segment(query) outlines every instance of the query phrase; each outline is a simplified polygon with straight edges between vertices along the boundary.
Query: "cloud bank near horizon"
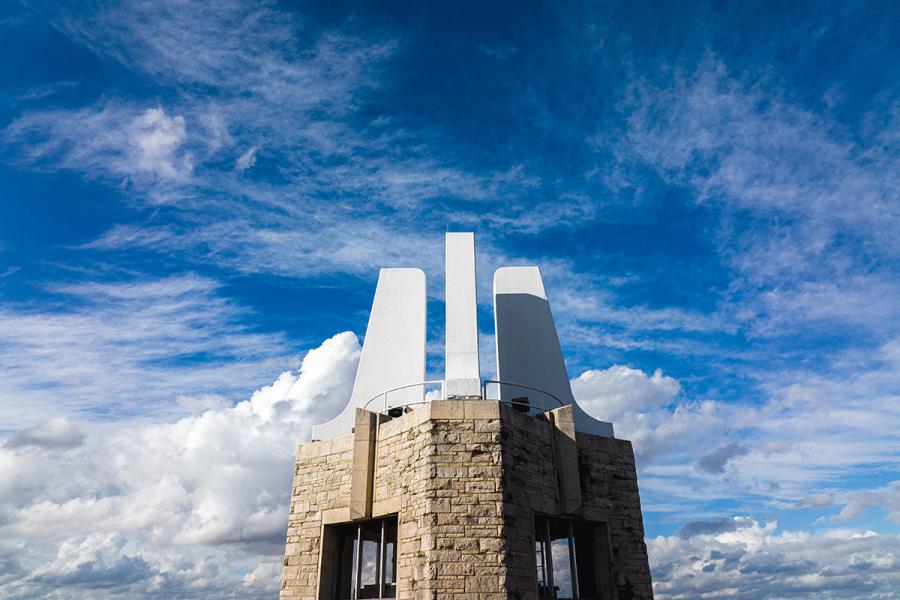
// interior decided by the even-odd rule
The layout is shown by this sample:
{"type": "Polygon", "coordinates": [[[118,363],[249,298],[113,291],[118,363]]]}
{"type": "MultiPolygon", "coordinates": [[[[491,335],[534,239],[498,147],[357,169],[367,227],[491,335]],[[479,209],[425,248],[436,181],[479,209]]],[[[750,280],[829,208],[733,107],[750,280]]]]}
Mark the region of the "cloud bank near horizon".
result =
{"type": "MultiPolygon", "coordinates": [[[[306,353],[297,371],[287,371],[233,407],[220,398],[182,404],[195,407],[196,414],[164,422],[85,423],[54,417],[9,437],[0,449],[2,532],[0,555],[5,562],[0,594],[8,598],[168,595],[211,598],[270,597],[278,590],[295,446],[308,439],[312,426],[333,417],[348,400],[361,347],[355,334],[343,331],[306,353]]],[[[703,469],[704,451],[739,434],[735,413],[713,401],[700,406],[679,397],[680,384],[658,370],[651,375],[618,364],[604,370],[589,370],[572,380],[577,399],[595,416],[616,421],[620,437],[635,440],[642,474],[641,487],[646,511],[658,510],[654,502],[681,503],[689,515],[691,504],[715,495],[737,497],[756,492],[754,476],[762,470],[782,481],[797,478],[777,502],[812,503],[819,509],[843,507],[831,520],[837,524],[869,504],[898,504],[897,486],[829,498],[802,496],[824,485],[818,472],[830,465],[830,458],[804,464],[802,474],[789,448],[775,454],[765,439],[734,456],[722,456],[717,469],[703,469]],[[691,473],[681,467],[692,460],[697,465],[691,473]]],[[[744,599],[791,592],[801,594],[825,584],[840,597],[853,597],[862,588],[879,597],[896,586],[900,536],[853,528],[833,528],[811,533],[780,528],[775,521],[758,522],[742,512],[703,522],[700,514],[673,534],[651,537],[648,542],[656,589],[660,598],[689,598],[726,589],[744,599]]],[[[781,421],[781,407],[761,409],[756,426],[765,431],[766,420],[781,421]]],[[[798,447],[814,443],[795,430],[798,447]]]]}

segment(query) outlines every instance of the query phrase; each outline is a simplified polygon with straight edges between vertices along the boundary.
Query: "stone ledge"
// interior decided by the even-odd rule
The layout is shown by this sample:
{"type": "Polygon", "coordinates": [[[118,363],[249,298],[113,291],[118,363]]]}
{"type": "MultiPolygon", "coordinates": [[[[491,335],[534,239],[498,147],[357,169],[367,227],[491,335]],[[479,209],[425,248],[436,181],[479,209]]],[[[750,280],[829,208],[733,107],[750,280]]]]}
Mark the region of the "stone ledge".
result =
{"type": "Polygon", "coordinates": [[[330,509],[323,511],[321,517],[322,524],[332,524],[350,521],[351,519],[350,506],[345,507],[330,509]]]}

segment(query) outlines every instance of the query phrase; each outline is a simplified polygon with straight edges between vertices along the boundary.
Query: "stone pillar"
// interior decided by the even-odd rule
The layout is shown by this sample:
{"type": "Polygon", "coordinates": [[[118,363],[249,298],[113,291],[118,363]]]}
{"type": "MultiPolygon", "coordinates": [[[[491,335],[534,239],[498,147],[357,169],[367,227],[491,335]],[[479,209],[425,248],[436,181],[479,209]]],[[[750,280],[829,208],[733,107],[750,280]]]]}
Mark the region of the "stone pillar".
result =
{"type": "Polygon", "coordinates": [[[554,455],[558,481],[560,504],[560,511],[565,514],[575,514],[579,512],[582,506],[580,478],[578,464],[578,453],[576,443],[576,436],[572,405],[567,405],[548,412],[551,423],[555,426],[554,439],[554,455]]]}
{"type": "Polygon", "coordinates": [[[358,408],[356,412],[355,425],[353,429],[353,449],[351,471],[350,515],[351,521],[372,516],[372,496],[377,424],[377,414],[358,408]]]}

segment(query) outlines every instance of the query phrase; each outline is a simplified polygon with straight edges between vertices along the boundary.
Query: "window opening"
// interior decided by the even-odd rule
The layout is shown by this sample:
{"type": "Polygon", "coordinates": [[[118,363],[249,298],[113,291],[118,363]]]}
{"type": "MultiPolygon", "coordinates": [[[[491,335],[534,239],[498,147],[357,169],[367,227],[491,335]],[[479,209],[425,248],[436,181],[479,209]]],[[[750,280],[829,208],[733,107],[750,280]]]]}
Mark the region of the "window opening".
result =
{"type": "Polygon", "coordinates": [[[332,587],[333,593],[327,596],[336,600],[355,600],[385,598],[394,598],[396,594],[396,555],[397,521],[395,517],[329,527],[330,531],[325,534],[334,536],[336,552],[332,555],[337,564],[334,572],[336,579],[332,587]]]}
{"type": "Polygon", "coordinates": [[[609,575],[608,553],[603,550],[608,547],[605,525],[552,517],[535,516],[535,561],[539,599],[568,600],[588,600],[612,598],[609,575]]]}

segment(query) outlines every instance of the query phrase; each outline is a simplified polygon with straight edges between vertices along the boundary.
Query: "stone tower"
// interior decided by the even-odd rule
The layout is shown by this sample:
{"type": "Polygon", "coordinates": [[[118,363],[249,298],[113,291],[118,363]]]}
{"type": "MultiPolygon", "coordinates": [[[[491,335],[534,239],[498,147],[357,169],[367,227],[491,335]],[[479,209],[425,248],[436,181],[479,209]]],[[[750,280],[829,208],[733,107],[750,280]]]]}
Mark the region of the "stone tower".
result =
{"type": "Polygon", "coordinates": [[[334,420],[314,428],[313,441],[298,446],[280,598],[327,599],[399,598],[412,600],[463,599],[651,599],[652,591],[631,442],[614,438],[612,425],[592,418],[575,403],[540,274],[535,267],[502,268],[494,275],[494,309],[498,380],[482,380],[479,367],[474,241],[471,233],[447,233],[446,278],[446,378],[425,382],[425,276],[419,269],[381,269],[350,403],[334,420]]]}

